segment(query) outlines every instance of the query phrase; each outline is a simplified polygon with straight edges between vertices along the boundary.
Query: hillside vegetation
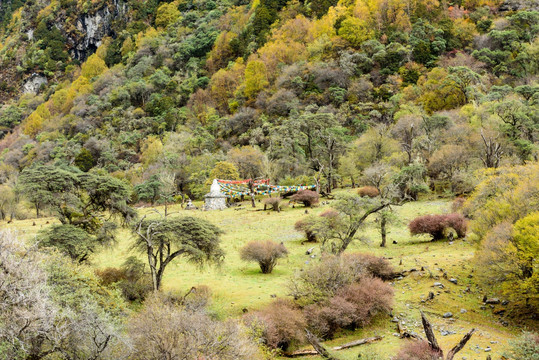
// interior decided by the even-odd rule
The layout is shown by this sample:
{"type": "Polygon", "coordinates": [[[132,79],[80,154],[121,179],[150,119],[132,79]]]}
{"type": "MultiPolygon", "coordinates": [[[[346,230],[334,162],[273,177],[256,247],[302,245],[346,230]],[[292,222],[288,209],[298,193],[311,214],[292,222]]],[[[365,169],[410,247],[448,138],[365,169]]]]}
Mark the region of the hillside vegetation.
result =
{"type": "Polygon", "coordinates": [[[357,359],[436,360],[443,358],[536,360],[539,352],[539,70],[539,3],[535,0],[175,0],[0,0],[0,360],[47,359],[267,359],[283,357],[357,359]],[[228,196],[226,210],[201,211],[212,181],[228,196]],[[337,351],[334,347],[363,337],[368,344],[337,351]]]}

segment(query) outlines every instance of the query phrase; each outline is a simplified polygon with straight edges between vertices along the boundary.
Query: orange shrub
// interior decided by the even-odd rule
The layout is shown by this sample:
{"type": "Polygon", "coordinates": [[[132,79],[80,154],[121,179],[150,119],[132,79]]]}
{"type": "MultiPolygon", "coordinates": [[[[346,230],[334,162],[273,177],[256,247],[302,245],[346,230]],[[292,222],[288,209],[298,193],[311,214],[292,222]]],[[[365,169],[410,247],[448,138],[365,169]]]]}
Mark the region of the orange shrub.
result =
{"type": "Polygon", "coordinates": [[[376,187],[370,186],[366,186],[359,188],[357,191],[358,195],[362,197],[367,196],[373,198],[379,196],[379,191],[376,187]]]}

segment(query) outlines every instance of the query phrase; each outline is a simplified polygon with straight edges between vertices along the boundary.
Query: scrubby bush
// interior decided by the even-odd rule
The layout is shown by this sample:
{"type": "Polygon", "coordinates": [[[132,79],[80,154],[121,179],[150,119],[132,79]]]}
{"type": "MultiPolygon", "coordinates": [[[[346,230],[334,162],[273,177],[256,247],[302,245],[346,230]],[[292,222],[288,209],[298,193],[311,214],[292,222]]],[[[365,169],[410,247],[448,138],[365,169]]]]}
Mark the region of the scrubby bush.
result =
{"type": "Polygon", "coordinates": [[[433,240],[439,240],[444,238],[445,222],[445,215],[426,215],[415,218],[411,223],[410,221],[409,228],[411,235],[426,234],[430,234],[433,240]]]}
{"type": "Polygon", "coordinates": [[[310,226],[309,219],[303,219],[297,221],[294,226],[295,230],[300,232],[304,232],[306,236],[306,240],[309,242],[316,242],[317,238],[315,232],[312,231],[310,226]]]}
{"type": "Polygon", "coordinates": [[[394,273],[392,268],[388,261],[382,258],[373,255],[361,253],[353,253],[340,256],[324,256],[321,262],[307,267],[296,273],[289,286],[291,293],[300,304],[308,304],[318,302],[322,302],[334,296],[340,289],[360,281],[365,278],[378,278],[382,280],[392,279],[394,273]]]}
{"type": "Polygon", "coordinates": [[[359,196],[363,197],[366,196],[373,198],[377,196],[379,196],[379,191],[376,187],[372,186],[366,186],[359,188],[357,192],[359,196]]]}
{"type": "Polygon", "coordinates": [[[314,191],[310,190],[302,190],[291,196],[291,200],[295,202],[299,202],[303,203],[306,207],[311,207],[314,205],[318,204],[319,200],[319,194],[314,191]]]}
{"type": "Polygon", "coordinates": [[[354,282],[355,277],[348,267],[344,266],[343,261],[339,256],[324,256],[321,262],[308,266],[301,271],[296,272],[295,276],[293,277],[289,286],[291,295],[297,300],[300,305],[304,305],[324,301],[335,295],[339,289],[354,282]]]}
{"type": "Polygon", "coordinates": [[[241,326],[233,321],[222,322],[212,319],[204,309],[193,311],[178,305],[157,292],[145,302],[144,308],[129,321],[128,328],[133,351],[130,359],[137,360],[180,359],[214,359],[218,360],[235,359],[258,359],[256,346],[242,330],[241,326]]]}
{"type": "Polygon", "coordinates": [[[267,274],[271,273],[276,264],[278,259],[287,256],[288,252],[283,243],[277,243],[269,240],[265,242],[251,242],[244,246],[240,251],[240,256],[243,261],[257,261],[263,274],[267,274]]]}
{"type": "Polygon", "coordinates": [[[265,211],[267,206],[268,207],[272,208],[273,211],[280,211],[280,204],[282,200],[282,198],[278,197],[272,197],[264,199],[264,209],[265,211]]]}
{"type": "Polygon", "coordinates": [[[246,317],[246,321],[252,328],[262,328],[262,339],[266,345],[272,348],[285,350],[294,344],[302,344],[305,340],[305,329],[307,324],[303,315],[300,309],[290,301],[282,299],[278,299],[264,309],[246,317]]]}
{"type": "Polygon", "coordinates": [[[433,351],[428,342],[423,340],[418,341],[411,341],[404,345],[401,349],[397,355],[393,360],[437,360],[441,357],[434,351],[433,351]]]}
{"type": "Polygon", "coordinates": [[[339,328],[348,328],[352,329],[367,325],[379,312],[390,312],[393,300],[393,290],[390,285],[385,283],[379,279],[366,277],[359,282],[344,287],[337,291],[336,295],[323,303],[310,305],[305,308],[305,313],[309,326],[317,335],[327,339],[332,337],[339,328]]]}
{"type": "Polygon", "coordinates": [[[135,257],[130,255],[119,269],[111,267],[100,270],[96,270],[96,274],[99,278],[102,285],[109,287],[117,286],[121,291],[124,297],[130,301],[143,301],[152,290],[152,283],[150,277],[144,271],[144,263],[135,257]]]}
{"type": "Polygon", "coordinates": [[[412,235],[425,234],[431,235],[433,240],[439,240],[444,239],[447,228],[453,228],[456,232],[458,237],[463,237],[466,235],[467,225],[466,219],[460,214],[452,213],[454,214],[438,215],[427,215],[418,217],[410,222],[409,227],[410,232],[412,235]]]}
{"type": "Polygon", "coordinates": [[[511,347],[510,355],[509,356],[514,359],[525,360],[539,360],[539,334],[537,333],[525,332],[520,336],[510,343],[511,347]]]}
{"type": "Polygon", "coordinates": [[[365,253],[352,253],[348,254],[342,254],[343,262],[350,268],[356,279],[367,276],[378,278],[386,281],[392,279],[394,276],[394,271],[389,261],[381,257],[378,257],[374,255],[365,253]]]}

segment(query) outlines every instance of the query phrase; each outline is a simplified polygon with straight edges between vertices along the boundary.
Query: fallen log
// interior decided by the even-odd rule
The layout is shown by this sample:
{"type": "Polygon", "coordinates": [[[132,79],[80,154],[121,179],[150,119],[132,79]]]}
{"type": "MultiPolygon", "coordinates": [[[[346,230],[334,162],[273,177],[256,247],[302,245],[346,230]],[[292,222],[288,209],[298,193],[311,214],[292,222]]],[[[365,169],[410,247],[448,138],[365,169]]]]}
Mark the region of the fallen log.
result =
{"type": "Polygon", "coordinates": [[[284,356],[291,358],[305,356],[311,356],[318,355],[318,353],[316,350],[312,349],[308,349],[304,350],[298,350],[291,353],[285,353],[284,356]]]}
{"type": "MultiPolygon", "coordinates": [[[[353,347],[371,343],[382,340],[384,336],[377,336],[373,337],[361,339],[346,343],[342,345],[331,348],[332,351],[337,351],[347,349],[353,347]]],[[[286,357],[296,357],[314,355],[319,355],[320,353],[313,349],[307,349],[303,350],[298,350],[291,353],[285,354],[286,357]]],[[[319,342],[317,346],[320,346],[319,342]]]]}
{"type": "Polygon", "coordinates": [[[320,343],[316,336],[306,329],[306,337],[308,341],[313,347],[319,355],[328,360],[339,360],[331,355],[327,349],[320,343]]]}
{"type": "Polygon", "coordinates": [[[381,340],[382,340],[383,336],[376,336],[374,337],[373,337],[357,340],[344,344],[340,346],[334,347],[331,349],[336,351],[341,350],[353,347],[362,345],[367,344],[381,340]]]}

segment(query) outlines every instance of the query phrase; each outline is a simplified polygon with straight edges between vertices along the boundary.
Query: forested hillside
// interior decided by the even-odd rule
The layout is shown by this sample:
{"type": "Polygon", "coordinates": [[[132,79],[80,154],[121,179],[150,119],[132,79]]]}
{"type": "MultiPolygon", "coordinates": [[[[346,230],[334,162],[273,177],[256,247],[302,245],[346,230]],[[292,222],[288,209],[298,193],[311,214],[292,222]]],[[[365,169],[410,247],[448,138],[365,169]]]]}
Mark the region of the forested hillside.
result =
{"type": "Polygon", "coordinates": [[[136,185],[165,172],[174,173],[179,190],[196,199],[208,190],[204,186],[217,161],[233,162],[242,178],[266,176],[276,181],[320,172],[325,182],[356,182],[360,172],[370,167],[417,166],[422,176],[428,176],[430,188],[460,194],[469,192],[475,184],[470,174],[481,168],[524,163],[537,158],[539,14],[533,1],[501,6],[494,1],[372,1],[335,2],[263,1],[246,4],[223,1],[125,2],[42,1],[5,3],[0,46],[2,105],[0,112],[2,183],[11,183],[20,171],[36,162],[75,164],[84,171],[103,169],[136,185]]]}
{"type": "MultiPolygon", "coordinates": [[[[468,289],[461,294],[485,297],[482,311],[501,311],[493,306],[503,302],[504,327],[520,322],[537,329],[539,288],[539,0],[148,0],[0,0],[0,222],[30,221],[46,228],[31,232],[40,247],[59,251],[18,259],[27,248],[10,233],[0,233],[0,259],[13,268],[8,275],[30,288],[43,285],[38,306],[58,308],[61,324],[75,324],[80,303],[64,292],[72,281],[92,306],[78,330],[57,336],[74,345],[104,323],[117,338],[113,348],[105,346],[95,359],[120,358],[134,349],[145,350],[147,318],[163,316],[172,328],[183,321],[202,324],[193,331],[201,336],[207,327],[215,327],[211,342],[231,330],[229,352],[220,355],[210,352],[192,355],[226,359],[252,358],[261,351],[266,359],[314,342],[305,328],[326,340],[341,332],[367,326],[376,313],[391,313],[395,279],[411,274],[410,269],[391,270],[385,260],[344,253],[360,236],[365,223],[381,234],[386,247],[386,227],[406,227],[393,210],[410,202],[412,209],[406,211],[410,234],[442,240],[466,239],[466,256],[452,252],[463,264],[472,260],[468,289]],[[217,243],[222,233],[210,217],[168,218],[169,207],[203,199],[213,180],[244,181],[252,187],[255,179],[267,181],[295,206],[328,206],[325,211],[297,209],[295,229],[328,256],[295,284],[294,301],[277,300],[245,323],[259,338],[202,311],[205,294],[189,305],[185,297],[172,300],[153,296],[136,315],[130,315],[128,336],[122,326],[129,306],[139,311],[148,292],[160,290],[165,267],[177,256],[198,264],[222,262],[225,255],[217,243]],[[85,269],[104,248],[135,237],[149,269],[130,257],[112,269],[85,269]],[[332,290],[316,292],[321,277],[333,272],[346,274],[332,290]],[[21,271],[18,264],[29,260],[66,266],[66,271],[30,267],[31,276],[21,271]],[[134,207],[164,205],[160,224],[134,207]],[[426,214],[421,201],[454,200],[449,214],[449,205],[426,214]],[[283,311],[290,322],[262,331],[254,320],[270,323],[283,311]],[[372,309],[360,314],[367,294],[362,285],[373,291],[372,309]],[[186,234],[178,254],[170,252],[176,234],[186,234]],[[84,270],[90,273],[82,286],[71,278],[84,270]],[[159,310],[164,306],[178,317],[170,320],[159,310]],[[263,351],[246,338],[256,338],[263,351]],[[343,258],[359,266],[351,269],[343,258]],[[159,250],[151,247],[158,238],[159,250]]],[[[13,329],[9,338],[0,333],[0,354],[30,354],[25,341],[44,353],[68,351],[90,353],[89,348],[74,348],[42,338],[21,340],[13,329]]],[[[271,272],[278,258],[289,254],[285,246],[270,243],[243,250],[242,259],[259,261],[262,272],[271,272]],[[258,251],[277,253],[267,265],[259,260],[258,251]]],[[[436,359],[440,350],[419,342],[396,359],[418,359],[405,354],[424,351],[426,359],[436,359]]],[[[416,260],[414,271],[437,282],[437,264],[416,260]]],[[[281,197],[265,199],[264,208],[281,212],[281,197]]],[[[514,348],[538,341],[537,335],[527,334],[514,348]]],[[[0,303],[0,326],[8,318],[0,303]]],[[[409,242],[409,237],[398,231],[398,242],[409,242]]],[[[402,252],[386,254],[402,262],[402,252]]],[[[400,338],[413,336],[398,327],[400,338]]],[[[20,359],[49,358],[32,354],[20,359]]]]}

